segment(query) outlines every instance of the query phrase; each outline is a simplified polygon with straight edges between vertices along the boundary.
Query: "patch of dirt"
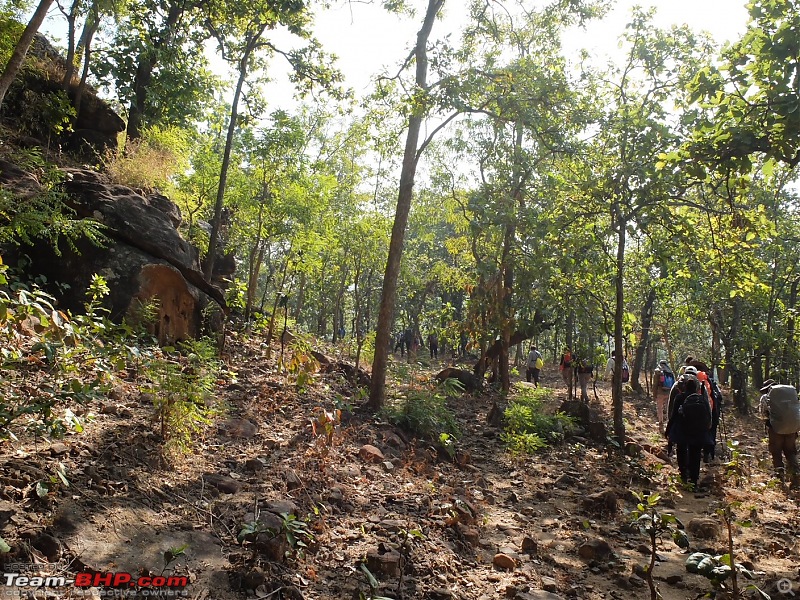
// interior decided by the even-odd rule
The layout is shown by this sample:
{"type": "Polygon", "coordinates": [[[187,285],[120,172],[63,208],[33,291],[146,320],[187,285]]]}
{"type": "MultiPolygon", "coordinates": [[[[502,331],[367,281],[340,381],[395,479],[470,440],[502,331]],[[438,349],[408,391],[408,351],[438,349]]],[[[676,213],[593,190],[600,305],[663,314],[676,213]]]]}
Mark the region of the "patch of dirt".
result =
{"type": "MultiPolygon", "coordinates": [[[[537,457],[513,457],[506,452],[499,429],[486,424],[489,411],[500,395],[466,395],[449,401],[463,431],[454,454],[437,444],[417,441],[375,416],[352,408],[358,396],[339,374],[320,375],[301,392],[274,371],[256,343],[233,347],[227,361],[238,377],[219,383],[218,398],[228,408],[189,455],[172,462],[164,460],[150,398],[142,397],[132,383],[120,384],[105,402],[88,408],[95,416],[84,432],[53,443],[22,441],[0,445],[0,536],[13,546],[4,563],[34,562],[46,567],[60,564],[63,573],[121,571],[147,576],[172,575],[188,577],[185,597],[212,600],[255,598],[354,599],[371,597],[368,570],[375,578],[375,594],[398,599],[649,599],[647,584],[638,574],[649,561],[648,539],[628,524],[635,501],[631,491],[661,493],[661,510],[673,512],[685,525],[698,516],[713,519],[709,540],[690,536],[691,549],[725,554],[728,542],[715,511],[722,503],[737,502],[737,516],[753,520],[752,527],[734,526],[736,557],[759,572],[756,583],[777,598],[776,583],[787,580],[800,594],[800,513],[796,497],[770,481],[766,448],[758,419],[725,413],[725,437],[737,441],[738,476],[727,475],[723,460],[703,466],[701,479],[710,492],[698,495],[678,489],[674,462],[657,457],[665,446],[657,430],[653,402],[629,396],[626,402],[627,433],[641,451],[638,457],[622,458],[604,446],[577,436],[537,457]],[[59,485],[43,500],[35,493],[36,482],[49,481],[60,462],[71,485],[59,485]]],[[[664,600],[694,599],[711,589],[707,579],[685,572],[686,552],[667,539],[659,545],[654,576],[664,600]]],[[[541,383],[556,390],[555,410],[567,396],[556,370],[545,368],[541,383]]],[[[430,381],[446,362],[412,369],[406,381],[430,381]]],[[[594,406],[610,421],[610,390],[601,381],[594,406]]],[[[36,593],[30,597],[78,597],[75,589],[36,593]]],[[[144,599],[144,592],[131,588],[126,591],[144,599]]]]}

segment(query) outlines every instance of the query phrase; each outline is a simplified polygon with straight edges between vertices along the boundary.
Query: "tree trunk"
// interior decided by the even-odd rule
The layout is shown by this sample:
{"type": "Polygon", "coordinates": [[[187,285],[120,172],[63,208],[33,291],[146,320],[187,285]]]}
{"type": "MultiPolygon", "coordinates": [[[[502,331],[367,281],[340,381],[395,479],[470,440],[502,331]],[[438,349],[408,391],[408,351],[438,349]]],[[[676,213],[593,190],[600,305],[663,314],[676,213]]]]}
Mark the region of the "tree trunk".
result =
{"type": "Polygon", "coordinates": [[[207,280],[211,280],[218,250],[217,246],[220,233],[224,200],[228,171],[230,163],[234,136],[237,127],[238,113],[238,106],[245,80],[247,76],[249,59],[268,24],[264,23],[256,34],[248,41],[239,64],[239,75],[231,107],[230,121],[229,123],[221,168],[220,176],[212,221],[212,230],[210,236],[208,250],[204,266],[204,274],[207,280]]]}
{"type": "Polygon", "coordinates": [[[75,63],[74,65],[76,51],[75,34],[75,24],[77,19],[78,7],[81,0],[73,0],[69,13],[65,15],[67,23],[67,45],[66,68],[64,77],[62,81],[62,85],[65,91],[69,90],[72,78],[75,71],[75,63]]]}
{"type": "Polygon", "coordinates": [[[648,293],[647,297],[641,312],[641,321],[642,329],[641,336],[636,348],[630,376],[632,389],[638,392],[642,392],[642,386],[639,380],[640,373],[646,365],[644,361],[645,354],[650,338],[650,333],[654,311],[656,296],[656,288],[651,288],[648,293]]]}
{"type": "Polygon", "coordinates": [[[80,114],[82,100],[88,78],[91,62],[91,45],[93,37],[97,30],[99,25],[99,16],[93,20],[91,25],[87,23],[82,39],[83,43],[83,68],[80,81],[75,93],[74,104],[76,116],[80,114]]]}
{"type": "Polygon", "coordinates": [[[170,6],[163,30],[163,35],[157,40],[153,42],[153,47],[139,56],[136,72],[132,85],[133,97],[129,108],[126,135],[127,139],[135,139],[140,137],[144,114],[146,109],[147,99],[153,71],[158,62],[157,57],[159,50],[171,42],[173,30],[183,13],[186,5],[182,2],[175,2],[170,6]]]}
{"type": "MultiPolygon", "coordinates": [[[[619,216],[616,223],[617,229],[616,273],[614,278],[615,294],[614,329],[614,340],[615,358],[612,392],[613,416],[613,424],[615,437],[621,452],[625,446],[625,429],[623,413],[623,403],[621,373],[624,356],[623,337],[624,295],[624,263],[626,236],[626,224],[619,216]]],[[[615,214],[619,215],[620,208],[616,205],[615,214]]]]}
{"type": "Polygon", "coordinates": [[[16,77],[21,67],[28,50],[35,36],[42,24],[52,3],[52,0],[41,0],[31,19],[19,39],[0,78],[0,106],[1,108],[5,96],[11,84],[16,77]]]}
{"type": "MultiPolygon", "coordinates": [[[[378,410],[383,406],[385,398],[385,382],[388,359],[388,347],[390,338],[398,276],[409,212],[413,196],[414,181],[419,158],[418,153],[418,143],[424,115],[424,107],[421,102],[416,102],[410,117],[401,170],[398,198],[389,249],[389,253],[384,278],[376,338],[376,348],[372,372],[372,381],[368,405],[371,410],[378,410]]],[[[419,92],[426,91],[428,69],[427,44],[435,18],[446,0],[429,0],[423,24],[418,34],[414,54],[416,61],[416,87],[419,92]]]]}

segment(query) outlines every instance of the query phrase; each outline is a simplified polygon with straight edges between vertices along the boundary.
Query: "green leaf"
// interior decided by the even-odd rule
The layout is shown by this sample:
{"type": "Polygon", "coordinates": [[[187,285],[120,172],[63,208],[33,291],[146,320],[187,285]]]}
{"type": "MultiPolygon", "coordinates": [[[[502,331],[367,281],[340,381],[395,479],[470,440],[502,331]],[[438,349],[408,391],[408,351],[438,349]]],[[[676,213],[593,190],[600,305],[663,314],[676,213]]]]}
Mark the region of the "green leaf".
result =
{"type": "Polygon", "coordinates": [[[369,570],[363,562],[360,566],[361,569],[367,577],[368,583],[371,589],[377,589],[380,585],[374,576],[369,570]]]}
{"type": "Polygon", "coordinates": [[[49,488],[47,483],[42,481],[37,482],[35,490],[38,497],[43,498],[47,497],[49,492],[49,488]]]}
{"type": "Polygon", "coordinates": [[[0,554],[3,554],[8,553],[11,551],[11,547],[7,544],[3,538],[0,538],[0,554]]]}

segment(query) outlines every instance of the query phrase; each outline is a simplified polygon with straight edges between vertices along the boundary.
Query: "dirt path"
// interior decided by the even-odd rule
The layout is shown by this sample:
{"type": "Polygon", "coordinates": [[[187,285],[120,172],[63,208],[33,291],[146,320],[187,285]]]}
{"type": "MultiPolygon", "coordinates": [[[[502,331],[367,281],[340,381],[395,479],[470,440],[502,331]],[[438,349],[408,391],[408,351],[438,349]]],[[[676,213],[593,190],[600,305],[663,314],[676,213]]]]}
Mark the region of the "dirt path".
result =
{"type": "MultiPolygon", "coordinates": [[[[70,568],[188,576],[188,597],[215,600],[252,597],[323,599],[370,597],[370,584],[364,561],[378,581],[376,593],[393,598],[466,599],[649,598],[645,582],[635,574],[648,560],[645,536],[628,526],[634,491],[661,493],[663,506],[688,524],[693,518],[712,516],[710,540],[692,536],[692,548],[724,553],[725,545],[714,510],[722,502],[739,501],[741,517],[753,516],[754,527],[734,529],[736,550],[761,573],[757,582],[768,589],[785,578],[800,592],[798,541],[800,514],[796,501],[769,484],[762,460],[767,456],[755,421],[727,415],[728,436],[740,440],[741,477],[724,477],[724,464],[702,467],[711,492],[700,497],[676,489],[674,467],[649,454],[623,460],[579,437],[535,457],[514,458],[505,451],[500,430],[485,423],[492,398],[466,395],[450,402],[463,431],[455,461],[430,444],[415,442],[379,418],[346,409],[356,402],[350,385],[333,377],[321,378],[302,392],[271,373],[257,348],[240,348],[236,360],[237,379],[225,382],[219,391],[229,410],[192,455],[171,464],[162,462],[148,399],[140,396],[133,385],[121,385],[103,406],[91,407],[98,416],[85,433],[53,444],[8,444],[0,448],[0,535],[14,545],[9,561],[68,562],[70,568]],[[55,461],[64,464],[70,483],[41,500],[33,492],[36,482],[49,475],[55,461]],[[165,567],[164,551],[183,548],[183,553],[165,567]],[[326,415],[335,421],[341,408],[341,421],[325,435],[326,415]],[[274,537],[275,529],[294,535],[274,537]]],[[[711,588],[705,578],[685,573],[685,553],[668,540],[659,547],[654,575],[665,600],[692,599],[711,588]]],[[[630,399],[626,411],[629,434],[642,445],[661,445],[650,404],[630,399]]],[[[544,372],[543,384],[565,395],[554,370],[544,372]]],[[[607,384],[599,383],[600,411],[610,406],[607,384]]],[[[420,368],[408,377],[429,378],[431,373],[420,368]]]]}

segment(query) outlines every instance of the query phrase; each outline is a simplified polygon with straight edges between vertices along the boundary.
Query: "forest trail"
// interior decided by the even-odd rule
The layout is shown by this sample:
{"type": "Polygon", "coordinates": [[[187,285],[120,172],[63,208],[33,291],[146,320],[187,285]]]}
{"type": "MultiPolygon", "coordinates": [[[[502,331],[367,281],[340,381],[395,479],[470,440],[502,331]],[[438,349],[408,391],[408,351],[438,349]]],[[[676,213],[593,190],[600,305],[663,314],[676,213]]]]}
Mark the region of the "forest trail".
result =
{"type": "MultiPolygon", "coordinates": [[[[727,546],[715,510],[722,502],[741,501],[737,516],[754,518],[753,528],[733,528],[737,556],[760,572],[757,583],[779,599],[774,586],[783,579],[800,591],[798,548],[800,514],[796,500],[769,483],[758,420],[726,414],[727,437],[740,441],[738,477],[726,476],[724,464],[704,465],[701,473],[711,492],[697,496],[675,488],[675,467],[648,453],[626,460],[578,437],[533,457],[513,457],[505,450],[500,429],[486,425],[493,395],[467,395],[448,401],[463,431],[453,461],[434,444],[415,442],[385,421],[351,408],[358,402],[349,384],[335,377],[319,377],[301,391],[268,366],[257,343],[235,346],[230,357],[237,378],[219,382],[219,399],[228,407],[193,453],[171,463],[163,462],[150,399],[141,395],[133,382],[119,385],[102,405],[88,407],[97,416],[84,433],[48,444],[5,444],[0,457],[0,535],[40,563],[70,563],[70,569],[188,576],[187,596],[205,600],[254,598],[354,599],[370,597],[370,576],[359,566],[365,562],[378,584],[374,595],[408,599],[649,599],[647,584],[636,573],[649,561],[648,539],[629,525],[634,491],[661,493],[660,510],[673,512],[684,524],[705,516],[706,540],[690,533],[691,549],[723,554],[727,546]],[[70,483],[40,500],[33,491],[37,481],[50,476],[54,462],[63,464],[70,483]],[[183,547],[168,565],[163,553],[183,547]],[[275,539],[269,529],[293,533],[275,539]]],[[[712,588],[707,580],[684,570],[687,554],[668,539],[659,546],[654,576],[664,600],[695,599],[712,588]]],[[[626,417],[631,439],[662,449],[651,403],[627,398],[626,417]]],[[[554,411],[567,394],[554,368],[545,368],[542,384],[557,390],[554,411]]],[[[598,408],[609,416],[610,402],[608,383],[598,382],[598,408]]],[[[437,368],[410,369],[406,383],[431,379],[437,368]]],[[[56,597],[78,597],[73,589],[56,597]]]]}

